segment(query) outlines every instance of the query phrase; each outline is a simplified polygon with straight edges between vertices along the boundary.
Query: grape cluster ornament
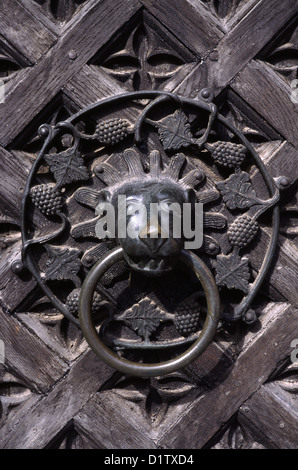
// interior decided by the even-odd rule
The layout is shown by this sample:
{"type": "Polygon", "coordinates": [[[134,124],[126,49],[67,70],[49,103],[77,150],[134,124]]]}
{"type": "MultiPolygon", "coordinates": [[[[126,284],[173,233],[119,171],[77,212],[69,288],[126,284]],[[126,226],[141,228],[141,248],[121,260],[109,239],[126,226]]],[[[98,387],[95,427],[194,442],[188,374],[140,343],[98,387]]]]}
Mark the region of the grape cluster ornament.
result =
{"type": "Polygon", "coordinates": [[[59,190],[57,189],[55,184],[43,184],[33,187],[30,191],[30,195],[33,203],[44,215],[48,216],[52,216],[61,211],[63,203],[63,199],[59,190]]]}
{"type": "Polygon", "coordinates": [[[200,303],[192,298],[187,299],[176,309],[174,323],[178,331],[181,335],[186,337],[196,332],[199,326],[200,314],[200,303]]]}
{"type": "Polygon", "coordinates": [[[104,145],[113,145],[122,141],[127,137],[128,133],[129,123],[125,119],[117,118],[112,118],[108,120],[101,123],[97,125],[96,132],[99,141],[104,145]]]}
{"type": "Polygon", "coordinates": [[[226,167],[231,169],[240,167],[244,160],[246,156],[247,150],[245,146],[240,144],[223,141],[218,141],[213,144],[205,144],[205,148],[210,152],[213,159],[215,163],[221,166],[226,167]]]}

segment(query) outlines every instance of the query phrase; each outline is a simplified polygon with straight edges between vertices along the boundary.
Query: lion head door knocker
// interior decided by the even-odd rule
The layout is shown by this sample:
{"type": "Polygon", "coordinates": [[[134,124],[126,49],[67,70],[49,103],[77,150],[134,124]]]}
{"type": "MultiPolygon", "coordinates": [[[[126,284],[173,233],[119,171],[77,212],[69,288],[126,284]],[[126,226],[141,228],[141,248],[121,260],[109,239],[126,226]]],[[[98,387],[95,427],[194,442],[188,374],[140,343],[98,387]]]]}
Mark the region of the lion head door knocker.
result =
{"type": "Polygon", "coordinates": [[[40,127],[39,134],[45,142],[33,166],[24,191],[21,226],[23,245],[22,260],[12,266],[16,273],[24,266],[32,273],[40,287],[59,311],[80,328],[90,346],[101,359],[114,368],[126,374],[141,376],[160,376],[188,365],[204,351],[216,335],[220,322],[242,320],[252,323],[257,317],[250,306],[268,271],[276,245],[279,219],[277,204],[282,181],[272,179],[261,159],[247,139],[218,112],[216,106],[202,92],[200,99],[194,100],[161,91],[138,91],[105,99],[52,126],[45,124],[40,127]],[[256,248],[263,229],[268,240],[266,251],[258,269],[250,265],[249,251],[256,248]],[[271,207],[271,227],[260,228],[258,218],[271,207]],[[229,141],[220,139],[216,129],[222,126],[233,136],[229,141]],[[254,185],[254,177],[261,179],[266,196],[259,196],[254,185]]]}

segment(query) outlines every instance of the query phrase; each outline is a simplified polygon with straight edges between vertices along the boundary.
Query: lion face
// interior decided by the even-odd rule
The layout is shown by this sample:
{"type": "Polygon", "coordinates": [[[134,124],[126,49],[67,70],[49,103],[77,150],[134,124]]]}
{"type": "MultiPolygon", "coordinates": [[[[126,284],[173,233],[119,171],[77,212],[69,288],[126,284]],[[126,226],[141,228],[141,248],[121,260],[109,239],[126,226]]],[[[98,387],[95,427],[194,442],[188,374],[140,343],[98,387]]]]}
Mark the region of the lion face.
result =
{"type": "Polygon", "coordinates": [[[126,229],[125,236],[117,236],[117,242],[123,249],[125,258],[130,267],[135,270],[151,276],[159,276],[172,269],[183,246],[183,239],[181,235],[176,233],[174,228],[181,227],[181,215],[179,208],[190,199],[189,191],[184,190],[173,184],[156,182],[143,182],[143,184],[133,184],[125,186],[125,212],[123,206],[119,207],[118,198],[114,197],[111,201],[116,210],[116,218],[121,224],[125,223],[126,229]]]}
{"type": "MultiPolygon", "coordinates": [[[[107,161],[94,166],[94,175],[107,186],[99,190],[88,187],[78,189],[75,194],[75,198],[79,203],[95,210],[96,218],[78,223],[72,228],[71,235],[75,238],[94,238],[103,242],[108,239],[112,239],[123,248],[124,256],[130,268],[150,276],[159,276],[169,271],[173,268],[186,241],[191,239],[193,221],[197,222],[195,207],[197,199],[196,186],[206,178],[203,169],[194,168],[180,178],[180,174],[187,158],[181,153],[173,156],[166,167],[163,167],[160,151],[154,150],[149,154],[149,171],[144,169],[141,155],[135,149],[127,149],[123,154],[123,160],[126,164],[127,172],[119,172],[107,161]],[[107,206],[111,210],[113,222],[108,228],[107,206]],[[184,219],[184,203],[188,204],[187,213],[190,221],[184,219]],[[184,238],[185,221],[188,228],[184,238]],[[123,197],[125,201],[123,206],[123,197]]],[[[213,214],[208,215],[204,210],[204,218],[200,217],[199,224],[201,229],[205,226],[222,228],[225,217],[213,214]]],[[[86,254],[83,263],[94,263],[99,252],[98,247],[94,247],[86,254]]],[[[218,191],[207,190],[202,193],[208,202],[217,197],[218,191]]],[[[209,241],[216,247],[214,239],[208,236],[209,241]]],[[[204,200],[203,195],[200,202],[204,200]]]]}

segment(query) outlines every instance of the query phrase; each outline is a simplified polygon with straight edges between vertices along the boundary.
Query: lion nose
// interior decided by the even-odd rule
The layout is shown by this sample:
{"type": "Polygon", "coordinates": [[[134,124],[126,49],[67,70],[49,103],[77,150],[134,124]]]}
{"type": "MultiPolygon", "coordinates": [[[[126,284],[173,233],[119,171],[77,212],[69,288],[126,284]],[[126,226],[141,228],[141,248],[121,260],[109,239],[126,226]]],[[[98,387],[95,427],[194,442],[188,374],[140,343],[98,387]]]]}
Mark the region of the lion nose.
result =
{"type": "Polygon", "coordinates": [[[145,245],[148,249],[150,253],[156,253],[162,246],[166,241],[168,237],[166,233],[162,229],[158,221],[151,221],[146,225],[144,226],[139,235],[141,240],[145,245]]]}

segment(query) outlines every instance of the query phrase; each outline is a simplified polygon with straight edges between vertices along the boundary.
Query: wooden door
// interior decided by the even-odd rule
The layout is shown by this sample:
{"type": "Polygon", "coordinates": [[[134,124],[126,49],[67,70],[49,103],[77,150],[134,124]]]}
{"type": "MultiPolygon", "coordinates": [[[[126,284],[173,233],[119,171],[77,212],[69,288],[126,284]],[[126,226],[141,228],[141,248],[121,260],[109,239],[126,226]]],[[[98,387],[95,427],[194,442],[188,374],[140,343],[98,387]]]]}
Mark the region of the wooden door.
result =
{"type": "MultiPolygon", "coordinates": [[[[298,102],[297,93],[298,41],[297,4],[296,0],[190,0],[161,2],[156,0],[56,0],[2,0],[0,6],[0,72],[3,101],[0,105],[1,227],[0,295],[1,305],[0,448],[60,448],[149,449],[298,448],[297,365],[298,322],[297,317],[297,195],[298,159],[297,122],[298,102]],[[21,201],[28,174],[43,143],[37,129],[44,123],[55,124],[100,99],[129,91],[149,89],[171,92],[187,98],[197,98],[203,88],[211,89],[218,109],[244,135],[257,151],[272,177],[283,177],[280,203],[281,221],[278,245],[268,274],[252,306],[257,315],[257,322],[225,322],[207,351],[188,367],[167,376],[145,379],[124,376],[107,366],[90,350],[79,329],[54,308],[31,275],[11,268],[13,262],[19,260],[22,247],[20,229],[21,201]]],[[[265,221],[251,255],[252,270],[257,273],[269,239],[265,221]]],[[[41,217],[34,222],[41,227],[44,223],[41,217]]]]}

